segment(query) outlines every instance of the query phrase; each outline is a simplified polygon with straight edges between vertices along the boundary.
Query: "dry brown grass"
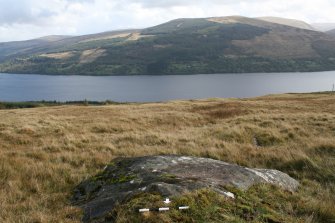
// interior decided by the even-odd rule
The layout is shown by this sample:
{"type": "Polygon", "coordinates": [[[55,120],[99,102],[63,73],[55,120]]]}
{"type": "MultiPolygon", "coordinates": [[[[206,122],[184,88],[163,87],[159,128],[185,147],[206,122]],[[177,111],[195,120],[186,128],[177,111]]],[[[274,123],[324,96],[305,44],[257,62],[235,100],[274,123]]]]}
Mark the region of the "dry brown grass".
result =
{"type": "Polygon", "coordinates": [[[84,40],[79,42],[80,43],[85,43],[93,41],[103,40],[107,40],[119,38],[125,38],[131,35],[133,33],[129,32],[124,32],[126,33],[120,33],[116,34],[112,33],[114,34],[100,36],[87,39],[84,40]]]}
{"type": "Polygon", "coordinates": [[[137,32],[133,33],[127,38],[127,41],[134,41],[144,38],[154,37],[154,35],[141,35],[141,33],[137,32]]]}
{"type": "Polygon", "coordinates": [[[167,103],[135,104],[103,106],[66,106],[0,111],[0,222],[78,222],[80,218],[80,211],[70,205],[69,198],[73,187],[86,178],[96,173],[113,158],[120,156],[140,156],[154,154],[183,154],[209,157],[253,167],[276,168],[287,172],[303,182],[302,193],[306,195],[306,201],[311,209],[319,208],[326,217],[335,205],[334,187],[335,151],[335,96],[328,94],[306,94],[304,95],[281,95],[239,100],[231,99],[216,99],[192,101],[175,101],[167,103]]]}
{"type": "Polygon", "coordinates": [[[80,57],[80,63],[91,63],[95,61],[97,59],[105,54],[106,50],[105,49],[95,48],[97,49],[92,49],[83,51],[80,57]]]}
{"type": "Polygon", "coordinates": [[[43,57],[55,59],[67,59],[74,56],[74,53],[70,51],[68,52],[54,53],[42,54],[38,56],[43,57]]]}

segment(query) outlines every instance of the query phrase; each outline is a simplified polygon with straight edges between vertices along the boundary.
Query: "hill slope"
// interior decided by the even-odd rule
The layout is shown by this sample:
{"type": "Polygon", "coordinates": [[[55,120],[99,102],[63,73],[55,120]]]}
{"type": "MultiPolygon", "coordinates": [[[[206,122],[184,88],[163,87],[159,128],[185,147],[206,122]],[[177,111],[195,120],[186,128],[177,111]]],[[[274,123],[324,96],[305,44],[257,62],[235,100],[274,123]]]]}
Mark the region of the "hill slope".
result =
{"type": "Polygon", "coordinates": [[[140,30],[129,30],[110,32],[92,35],[67,38],[46,43],[42,43],[26,48],[14,50],[8,50],[7,44],[17,46],[13,43],[5,43],[0,49],[1,56],[0,72],[54,74],[116,75],[137,74],[178,74],[211,73],[264,72],[309,71],[331,70],[335,68],[334,60],[335,56],[335,39],[324,33],[313,31],[261,20],[236,16],[224,17],[197,19],[178,19],[151,28],[140,30]]]}
{"type": "Polygon", "coordinates": [[[333,30],[327,31],[327,34],[331,35],[335,37],[335,29],[331,29],[333,30]]]}
{"type": "Polygon", "coordinates": [[[48,53],[67,52],[63,49],[75,49],[80,50],[86,42],[95,42],[97,43],[85,46],[89,49],[93,47],[99,47],[104,46],[102,40],[109,40],[110,43],[112,39],[118,38],[123,35],[127,35],[134,30],[124,30],[122,31],[114,31],[88,35],[80,36],[48,36],[32,40],[11,42],[0,43],[0,62],[15,58],[21,58],[28,57],[34,55],[39,55],[42,53],[48,53]],[[98,42],[99,39],[102,42],[98,42]]]}
{"type": "Polygon", "coordinates": [[[269,22],[285,25],[294,27],[302,29],[313,30],[315,30],[315,28],[311,25],[303,21],[293,19],[289,19],[277,17],[259,17],[255,18],[258,19],[269,22]]]}
{"type": "Polygon", "coordinates": [[[335,23],[312,23],[311,26],[312,24],[312,28],[313,26],[315,30],[320,30],[318,31],[326,32],[335,28],[335,23]]]}
{"type": "Polygon", "coordinates": [[[63,40],[69,37],[66,36],[48,36],[40,38],[31,40],[23,41],[8,42],[0,43],[0,61],[1,61],[8,58],[17,56],[18,55],[23,55],[31,53],[35,47],[41,47],[50,45],[54,42],[62,40],[63,40]]]}

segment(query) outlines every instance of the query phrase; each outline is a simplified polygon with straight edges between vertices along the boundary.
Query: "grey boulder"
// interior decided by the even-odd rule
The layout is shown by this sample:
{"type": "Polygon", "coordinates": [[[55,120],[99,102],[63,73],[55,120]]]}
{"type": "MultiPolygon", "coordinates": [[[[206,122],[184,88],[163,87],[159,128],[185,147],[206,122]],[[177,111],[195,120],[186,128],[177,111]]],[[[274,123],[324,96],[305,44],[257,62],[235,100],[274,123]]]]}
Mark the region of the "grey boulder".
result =
{"type": "Polygon", "coordinates": [[[203,188],[210,188],[219,193],[227,196],[227,191],[223,188],[226,186],[233,186],[245,191],[251,186],[256,184],[267,183],[276,185],[288,191],[295,191],[299,185],[297,181],[286,174],[276,170],[248,168],[212,159],[195,157],[181,156],[172,156],[152,156],[132,158],[118,158],[108,165],[105,168],[101,173],[96,176],[84,181],[75,188],[74,194],[72,200],[74,204],[79,206],[84,209],[83,222],[112,222],[106,220],[106,216],[113,211],[114,206],[125,201],[135,195],[144,192],[154,192],[166,197],[171,196],[177,196],[190,191],[203,188]]]}

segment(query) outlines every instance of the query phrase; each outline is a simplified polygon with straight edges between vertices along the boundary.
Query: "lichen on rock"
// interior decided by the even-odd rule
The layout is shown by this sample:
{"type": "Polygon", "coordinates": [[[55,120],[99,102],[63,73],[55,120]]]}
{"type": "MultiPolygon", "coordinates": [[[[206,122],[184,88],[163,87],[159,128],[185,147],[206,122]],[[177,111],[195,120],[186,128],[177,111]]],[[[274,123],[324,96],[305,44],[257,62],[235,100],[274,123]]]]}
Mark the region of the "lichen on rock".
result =
{"type": "Polygon", "coordinates": [[[126,158],[117,158],[98,175],[82,182],[75,189],[74,194],[72,199],[74,204],[79,206],[84,209],[84,222],[105,222],[104,218],[112,211],[116,204],[125,202],[132,197],[144,192],[151,193],[158,193],[164,197],[177,196],[187,192],[205,188],[210,188],[224,196],[228,194],[233,197],[225,188],[230,186],[245,190],[256,184],[268,183],[276,185],[286,190],[295,191],[299,184],[296,180],[284,173],[276,170],[260,169],[252,169],[208,158],[203,158],[183,156],[146,156],[148,157],[126,158]]]}

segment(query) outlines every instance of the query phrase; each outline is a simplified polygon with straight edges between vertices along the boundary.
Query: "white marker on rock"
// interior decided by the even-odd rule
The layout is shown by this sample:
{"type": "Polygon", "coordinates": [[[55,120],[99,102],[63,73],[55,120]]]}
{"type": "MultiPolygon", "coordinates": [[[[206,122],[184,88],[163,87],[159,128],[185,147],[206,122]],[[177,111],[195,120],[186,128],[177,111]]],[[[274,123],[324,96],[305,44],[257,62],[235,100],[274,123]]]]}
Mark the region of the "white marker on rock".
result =
{"type": "Polygon", "coordinates": [[[224,192],[225,195],[230,198],[235,199],[235,195],[233,193],[229,192],[224,192]]]}
{"type": "Polygon", "coordinates": [[[160,213],[162,211],[169,211],[169,207],[162,207],[164,208],[159,208],[160,213]]]}
{"type": "Polygon", "coordinates": [[[169,198],[168,198],[166,198],[164,202],[166,204],[172,203],[171,202],[169,198]]]}
{"type": "Polygon", "coordinates": [[[183,206],[179,207],[179,210],[184,210],[189,209],[189,206],[183,206]]]}
{"type": "Polygon", "coordinates": [[[149,212],[151,210],[149,209],[139,209],[139,212],[149,212]]]}

